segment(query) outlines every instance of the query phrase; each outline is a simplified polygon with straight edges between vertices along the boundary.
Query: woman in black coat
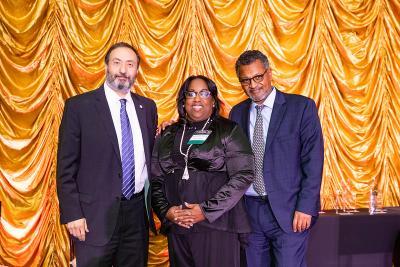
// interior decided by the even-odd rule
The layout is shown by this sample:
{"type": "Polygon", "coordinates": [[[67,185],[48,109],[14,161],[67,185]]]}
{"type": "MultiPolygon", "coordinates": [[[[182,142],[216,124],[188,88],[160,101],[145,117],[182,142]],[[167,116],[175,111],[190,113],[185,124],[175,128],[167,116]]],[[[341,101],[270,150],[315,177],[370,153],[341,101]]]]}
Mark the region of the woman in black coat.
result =
{"type": "Polygon", "coordinates": [[[153,152],[151,181],[152,191],[152,206],[162,223],[162,232],[168,236],[169,253],[171,266],[204,266],[211,267],[240,266],[240,248],[242,236],[251,231],[242,197],[254,179],[254,160],[252,150],[247,138],[236,123],[218,116],[220,104],[217,95],[217,88],[214,82],[208,78],[200,75],[189,77],[182,86],[179,92],[177,100],[179,118],[178,122],[168,127],[158,138],[153,152]]]}

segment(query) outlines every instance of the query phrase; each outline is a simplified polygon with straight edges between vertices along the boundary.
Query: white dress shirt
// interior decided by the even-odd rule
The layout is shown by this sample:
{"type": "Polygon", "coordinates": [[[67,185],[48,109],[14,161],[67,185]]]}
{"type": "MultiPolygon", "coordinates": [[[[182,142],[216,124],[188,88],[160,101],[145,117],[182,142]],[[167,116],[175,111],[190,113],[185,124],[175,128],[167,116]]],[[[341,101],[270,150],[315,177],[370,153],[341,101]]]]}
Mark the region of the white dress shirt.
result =
{"type": "Polygon", "coordinates": [[[125,96],[121,97],[106,84],[108,83],[104,83],[104,88],[106,97],[111,114],[114,126],[118,141],[121,158],[122,158],[122,136],[120,114],[120,110],[121,106],[120,99],[126,99],[126,109],[131,127],[134,146],[135,174],[135,193],[139,193],[143,190],[144,184],[148,177],[142,134],[136,111],[135,106],[130,93],[127,93],[125,96]]]}
{"type": "MultiPolygon", "coordinates": [[[[266,106],[262,109],[263,125],[264,143],[266,143],[267,136],[273,107],[276,96],[276,91],[275,87],[272,87],[272,90],[268,97],[265,99],[263,105],[266,106]]],[[[253,102],[252,102],[250,107],[249,128],[249,133],[251,144],[253,144],[253,140],[254,130],[256,119],[257,113],[256,108],[255,108],[257,104],[253,102]]],[[[258,196],[258,194],[254,189],[253,184],[251,184],[251,185],[248,189],[245,194],[247,195],[254,196],[258,196]]]]}

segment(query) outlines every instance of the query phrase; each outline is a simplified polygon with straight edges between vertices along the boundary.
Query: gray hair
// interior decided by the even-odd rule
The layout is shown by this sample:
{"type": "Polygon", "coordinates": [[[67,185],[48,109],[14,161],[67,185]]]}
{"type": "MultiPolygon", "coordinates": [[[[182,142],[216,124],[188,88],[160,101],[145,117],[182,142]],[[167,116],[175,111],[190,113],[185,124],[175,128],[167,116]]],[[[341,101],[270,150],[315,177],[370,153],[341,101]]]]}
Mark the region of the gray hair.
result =
{"type": "Polygon", "coordinates": [[[244,65],[248,65],[256,61],[256,60],[260,60],[263,64],[266,69],[270,68],[269,67],[269,61],[266,55],[264,55],[261,51],[257,50],[247,50],[240,55],[235,64],[235,68],[237,77],[239,78],[239,72],[240,66],[244,65]]]}

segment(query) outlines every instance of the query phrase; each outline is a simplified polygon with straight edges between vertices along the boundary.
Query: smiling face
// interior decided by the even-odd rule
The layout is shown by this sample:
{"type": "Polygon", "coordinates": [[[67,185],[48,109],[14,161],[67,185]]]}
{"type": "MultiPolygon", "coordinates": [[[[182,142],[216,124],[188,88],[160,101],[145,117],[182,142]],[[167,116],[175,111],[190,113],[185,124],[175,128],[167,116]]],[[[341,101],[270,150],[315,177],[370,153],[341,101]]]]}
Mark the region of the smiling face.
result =
{"type": "Polygon", "coordinates": [[[271,92],[272,90],[271,82],[272,78],[271,68],[266,69],[264,65],[261,61],[257,59],[250,64],[246,65],[241,65],[239,69],[239,80],[244,81],[249,81],[248,84],[241,84],[244,91],[254,102],[261,105],[271,92]],[[254,81],[259,77],[263,79],[258,82],[254,81]]]}
{"type": "Polygon", "coordinates": [[[212,115],[215,102],[214,98],[211,94],[203,94],[202,98],[199,93],[203,91],[209,92],[209,87],[208,89],[206,82],[202,79],[198,78],[191,81],[188,88],[187,92],[194,92],[197,94],[193,97],[185,96],[184,107],[187,114],[187,118],[191,121],[195,122],[202,121],[208,119],[212,115]],[[209,97],[203,97],[206,95],[209,97]]]}
{"type": "Polygon", "coordinates": [[[106,81],[108,85],[111,89],[115,91],[119,94],[125,94],[129,92],[136,78],[138,69],[138,59],[134,51],[126,47],[118,47],[111,52],[108,64],[106,66],[106,81]]]}

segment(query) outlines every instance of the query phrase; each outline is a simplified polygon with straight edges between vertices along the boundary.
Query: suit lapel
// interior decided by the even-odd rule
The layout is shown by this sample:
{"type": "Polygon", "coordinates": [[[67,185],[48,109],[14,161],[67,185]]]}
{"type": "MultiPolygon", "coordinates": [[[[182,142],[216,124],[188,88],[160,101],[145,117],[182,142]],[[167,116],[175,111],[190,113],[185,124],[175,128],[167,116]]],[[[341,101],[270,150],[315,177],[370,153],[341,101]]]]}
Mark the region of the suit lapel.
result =
{"type": "Polygon", "coordinates": [[[250,139],[251,141],[249,132],[250,126],[250,122],[249,124],[250,118],[250,109],[252,101],[249,99],[248,99],[243,107],[244,112],[241,113],[242,115],[241,119],[242,129],[245,129],[245,133],[249,141],[250,139]]]}
{"type": "Polygon", "coordinates": [[[276,98],[274,103],[273,110],[271,116],[271,120],[269,125],[265,151],[269,151],[268,150],[275,136],[286,111],[286,101],[284,96],[280,91],[276,89],[276,98]]]}
{"type": "Polygon", "coordinates": [[[110,138],[109,139],[111,142],[117,157],[118,159],[121,164],[120,149],[119,151],[118,141],[110,110],[107,101],[105,94],[104,88],[102,85],[98,90],[97,88],[96,97],[96,108],[103,124],[106,130],[106,131],[110,138]]]}
{"type": "Polygon", "coordinates": [[[147,117],[146,106],[145,106],[137,95],[133,93],[131,93],[132,99],[134,103],[137,116],[141,131],[142,135],[144,150],[145,152],[146,164],[149,164],[151,158],[151,154],[149,146],[149,138],[154,138],[153,136],[149,137],[148,129],[147,124],[147,117]]]}

